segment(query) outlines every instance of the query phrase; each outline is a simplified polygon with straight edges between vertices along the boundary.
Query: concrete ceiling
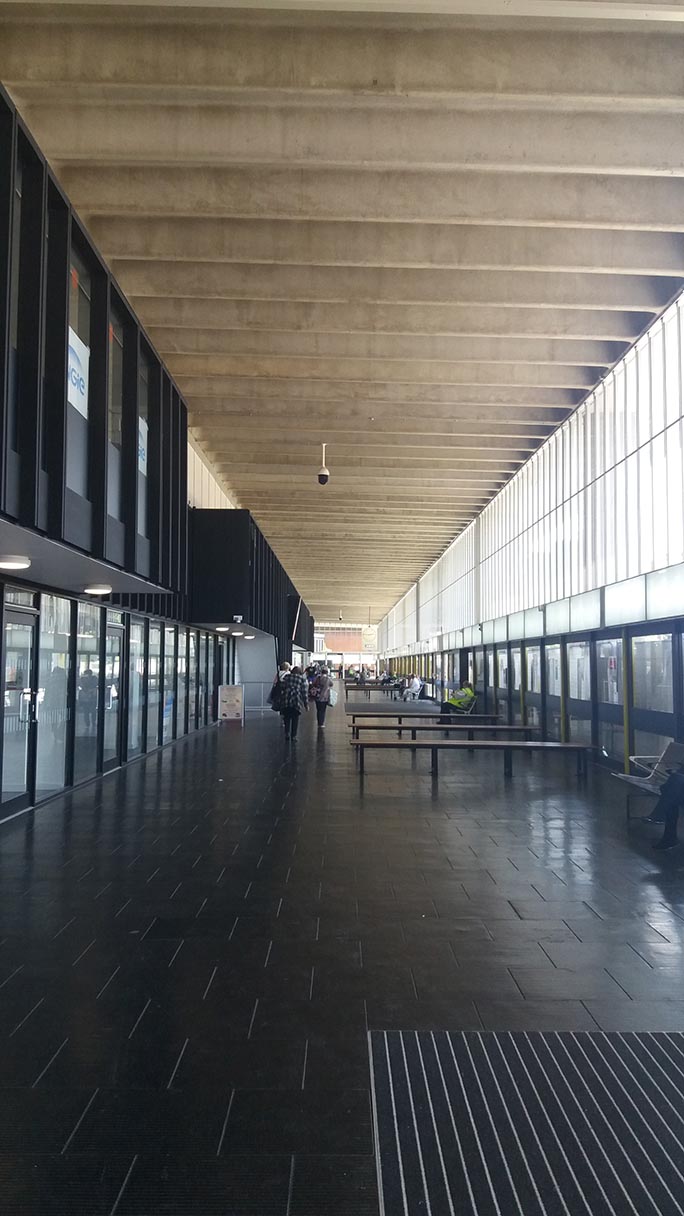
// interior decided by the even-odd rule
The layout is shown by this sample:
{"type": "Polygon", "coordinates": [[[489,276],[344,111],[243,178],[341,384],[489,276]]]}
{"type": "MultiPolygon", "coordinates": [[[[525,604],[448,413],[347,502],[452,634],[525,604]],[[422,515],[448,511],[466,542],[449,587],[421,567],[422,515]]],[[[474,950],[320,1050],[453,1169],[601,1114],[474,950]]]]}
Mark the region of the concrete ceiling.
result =
{"type": "Polygon", "coordinates": [[[353,3],[303,0],[288,7],[332,12],[282,12],[280,4],[216,5],[6,4],[0,0],[0,74],[189,401],[193,431],[239,504],[250,509],[318,619],[378,619],[569,413],[682,286],[684,264],[684,6],[648,0],[462,0],[353,3]],[[327,441],[331,483],[323,490],[316,483],[321,441],[327,441]]]}

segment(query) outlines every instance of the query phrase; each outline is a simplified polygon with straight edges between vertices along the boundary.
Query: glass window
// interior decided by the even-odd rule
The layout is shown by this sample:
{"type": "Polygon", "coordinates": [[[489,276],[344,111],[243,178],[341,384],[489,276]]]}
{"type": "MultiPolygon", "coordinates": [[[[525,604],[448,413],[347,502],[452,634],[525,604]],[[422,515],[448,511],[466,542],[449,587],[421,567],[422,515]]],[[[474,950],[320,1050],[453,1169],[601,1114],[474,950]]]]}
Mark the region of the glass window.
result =
{"type": "Polygon", "coordinates": [[[622,759],[624,755],[624,732],[622,723],[613,723],[598,721],[598,743],[603,755],[613,759],[622,759]]]}
{"type": "Polygon", "coordinates": [[[91,277],[87,267],[76,250],[72,248],[70,270],[67,394],[67,454],[66,483],[69,489],[85,498],[89,498],[89,369],[91,338],[91,277]]]}
{"type": "MultiPolygon", "coordinates": [[[[206,723],[207,705],[207,677],[208,655],[208,639],[206,634],[200,634],[200,652],[198,692],[198,720],[200,727],[206,723]]],[[[427,678],[430,678],[430,671],[431,663],[428,663],[428,674],[427,678]]]]}
{"type": "Polygon", "coordinates": [[[561,649],[559,644],[552,644],[545,647],[546,675],[546,691],[549,696],[561,696],[561,649]]]}
{"type": "Polygon", "coordinates": [[[567,646],[568,680],[568,694],[571,699],[582,700],[591,700],[590,679],[590,642],[570,642],[567,646]]]}
{"type": "Polygon", "coordinates": [[[635,707],[666,712],[671,712],[673,708],[672,655],[672,638],[670,634],[634,637],[632,641],[633,691],[635,707]]]}
{"type": "Polygon", "coordinates": [[[177,682],[177,737],[186,733],[187,691],[187,632],[183,629],[179,629],[178,635],[177,682]]]}
{"type": "Polygon", "coordinates": [[[522,672],[521,659],[521,649],[517,647],[511,650],[512,674],[512,681],[511,686],[513,690],[518,690],[521,685],[521,676],[522,672]]]}
{"type": "Polygon", "coordinates": [[[94,774],[97,770],[97,732],[99,704],[101,609],[93,604],[79,603],[77,613],[77,694],[74,751],[74,781],[78,782],[94,774]]]}
{"type": "Polygon", "coordinates": [[[45,594],[41,599],[37,710],[36,799],[43,798],[64,788],[66,781],[66,762],[69,678],[70,663],[69,646],[71,631],[71,601],[45,594]]]}
{"type": "Polygon", "coordinates": [[[592,741],[592,724],[591,717],[588,718],[580,717],[570,714],[567,719],[569,740],[573,742],[591,745],[592,741]]]}
{"type": "Polygon", "coordinates": [[[175,678],[176,664],[175,641],[175,628],[168,625],[165,629],[164,652],[164,698],[163,705],[162,742],[166,743],[174,738],[175,714],[175,678]]]}
{"type": "Polygon", "coordinates": [[[642,757],[659,757],[669,744],[673,742],[672,736],[663,736],[653,733],[635,730],[635,748],[634,755],[642,757]]]}
{"type": "Polygon", "coordinates": [[[528,691],[532,693],[541,694],[541,651],[539,646],[528,646],[525,648],[526,662],[526,682],[528,691]]]}
{"type": "Polygon", "coordinates": [[[8,441],[11,448],[17,451],[17,422],[20,389],[19,376],[19,313],[20,285],[22,281],[21,264],[22,193],[23,183],[23,165],[19,157],[16,164],[15,179],[14,209],[12,219],[12,240],[10,256],[9,359],[8,370],[9,374],[8,393],[9,408],[8,415],[8,441]]]}
{"type": "Polygon", "coordinates": [[[149,430],[149,386],[151,369],[149,362],[143,354],[140,359],[139,372],[138,405],[138,446],[137,469],[137,532],[144,537],[148,537],[148,452],[149,430]]]}
{"type": "Polygon", "coordinates": [[[599,640],[596,644],[597,681],[597,698],[600,703],[623,705],[623,657],[622,642],[620,638],[599,640]]]}
{"type": "Polygon", "coordinates": [[[197,679],[197,634],[191,630],[188,635],[188,731],[192,733],[196,728],[197,679]]]}
{"type": "Polygon", "coordinates": [[[508,654],[505,649],[504,651],[497,651],[498,688],[502,689],[508,689],[508,654]]]}
{"type": "Polygon", "coordinates": [[[493,650],[489,649],[486,654],[487,670],[487,685],[491,690],[494,686],[495,682],[494,655],[493,650]]]}
{"type": "Polygon", "coordinates": [[[121,705],[121,678],[123,655],[123,628],[108,623],[106,631],[105,658],[104,720],[104,742],[103,761],[105,765],[120,761],[121,705]]]}
{"type": "Polygon", "coordinates": [[[12,587],[5,587],[4,599],[6,604],[23,607],[34,607],[35,603],[35,592],[12,587]]]}
{"type": "Polygon", "coordinates": [[[141,754],[143,748],[143,720],[145,677],[145,623],[143,619],[132,617],[130,625],[129,648],[128,734],[128,758],[141,754]]]}
{"type": "Polygon", "coordinates": [[[124,325],[123,320],[116,308],[112,306],[109,333],[108,408],[107,510],[110,516],[120,520],[122,516],[121,507],[121,456],[122,438],[124,325]]]}
{"type": "Polygon", "coordinates": [[[159,745],[159,723],[161,700],[161,627],[158,623],[150,622],[149,629],[148,654],[148,685],[147,750],[151,750],[159,745]]]}

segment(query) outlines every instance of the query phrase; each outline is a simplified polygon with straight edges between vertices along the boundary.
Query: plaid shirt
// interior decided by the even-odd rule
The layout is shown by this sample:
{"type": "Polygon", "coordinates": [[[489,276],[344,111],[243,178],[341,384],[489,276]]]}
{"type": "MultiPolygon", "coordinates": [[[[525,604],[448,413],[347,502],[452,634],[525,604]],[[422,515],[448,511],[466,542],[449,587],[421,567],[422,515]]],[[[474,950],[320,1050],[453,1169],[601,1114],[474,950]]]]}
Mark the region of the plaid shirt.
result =
{"type": "Polygon", "coordinates": [[[281,692],[280,709],[300,710],[308,708],[309,692],[307,679],[302,675],[296,675],[289,673],[281,683],[281,692]]]}

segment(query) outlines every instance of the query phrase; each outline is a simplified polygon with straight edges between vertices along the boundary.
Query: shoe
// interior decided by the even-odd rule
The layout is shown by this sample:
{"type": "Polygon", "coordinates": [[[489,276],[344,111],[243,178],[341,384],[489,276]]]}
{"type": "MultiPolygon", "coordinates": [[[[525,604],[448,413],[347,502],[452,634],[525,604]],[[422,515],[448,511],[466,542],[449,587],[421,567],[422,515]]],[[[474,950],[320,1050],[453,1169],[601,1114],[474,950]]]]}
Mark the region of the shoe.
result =
{"type": "Polygon", "coordinates": [[[668,850],[676,847],[679,843],[678,838],[673,841],[667,841],[661,838],[661,840],[653,844],[652,847],[657,850],[668,850]]]}
{"type": "Polygon", "coordinates": [[[665,818],[657,818],[651,815],[651,816],[642,817],[641,822],[652,824],[661,824],[661,825],[665,822],[665,818]]]}

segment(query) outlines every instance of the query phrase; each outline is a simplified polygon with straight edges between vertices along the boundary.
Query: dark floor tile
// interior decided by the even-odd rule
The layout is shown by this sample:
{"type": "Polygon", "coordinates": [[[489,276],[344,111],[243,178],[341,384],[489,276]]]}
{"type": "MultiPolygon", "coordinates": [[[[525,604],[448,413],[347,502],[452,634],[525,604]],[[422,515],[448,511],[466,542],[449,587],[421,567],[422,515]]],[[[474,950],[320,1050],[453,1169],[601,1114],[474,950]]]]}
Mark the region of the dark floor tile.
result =
{"type": "Polygon", "coordinates": [[[289,1216],[378,1216],[379,1208],[376,1168],[375,1161],[369,1157],[337,1156],[298,1156],[295,1161],[289,1216]]]}
{"type": "MultiPolygon", "coordinates": [[[[99,1091],[73,1138],[73,1150],[80,1153],[151,1154],[179,1154],[185,1156],[213,1156],[217,1150],[230,1099],[230,1093],[208,1092],[198,1095],[179,1090],[167,1091],[121,1089],[99,1091]]],[[[55,1091],[44,1091],[52,1098],[55,1091]]]]}
{"type": "Polygon", "coordinates": [[[626,997],[622,1000],[587,1000],[584,1004],[603,1031],[648,1031],[679,1032],[684,1031],[684,1001],[664,1001],[630,1000],[626,997]]]}
{"type": "Polygon", "coordinates": [[[605,969],[585,967],[579,970],[572,970],[565,968],[541,968],[512,968],[512,975],[526,999],[577,1000],[605,997],[618,997],[621,993],[620,986],[605,969]]]}
{"type": "Polygon", "coordinates": [[[60,1154],[96,1091],[77,1090],[16,1089],[0,1089],[0,1152],[12,1154],[60,1154]]]}
{"type": "Polygon", "coordinates": [[[373,1149],[369,1090],[326,1089],[324,1093],[315,1089],[300,1091],[236,1091],[222,1146],[222,1155],[248,1153],[257,1150],[261,1154],[278,1153],[372,1155],[373,1149]]]}
{"type": "Polygon", "coordinates": [[[249,1156],[234,1156],[219,1159],[207,1157],[194,1159],[185,1157],[159,1158],[138,1157],[115,1216],[218,1216],[287,1216],[292,1164],[290,1155],[249,1156]]]}
{"type": "Polygon", "coordinates": [[[516,1002],[489,1000],[477,1000],[477,1009],[485,1030],[498,1032],[511,1031],[567,1031],[596,1030],[598,1026],[589,1009],[591,1002],[584,1004],[578,1000],[551,1000],[523,1000],[516,1002]]]}
{"type": "Polygon", "coordinates": [[[132,1157],[61,1155],[38,1152],[32,1155],[12,1155],[4,1153],[0,1155],[0,1186],[2,1191],[0,1207],[4,1216],[86,1216],[110,1216],[124,1185],[132,1163],[132,1157]]]}
{"type": "Polygon", "coordinates": [[[317,1089],[322,1092],[341,1087],[347,1090],[367,1088],[370,1084],[368,1045],[366,1032],[352,1037],[340,1037],[324,1038],[313,1036],[306,1043],[305,1068],[301,1075],[301,1082],[306,1090],[317,1089]]]}

